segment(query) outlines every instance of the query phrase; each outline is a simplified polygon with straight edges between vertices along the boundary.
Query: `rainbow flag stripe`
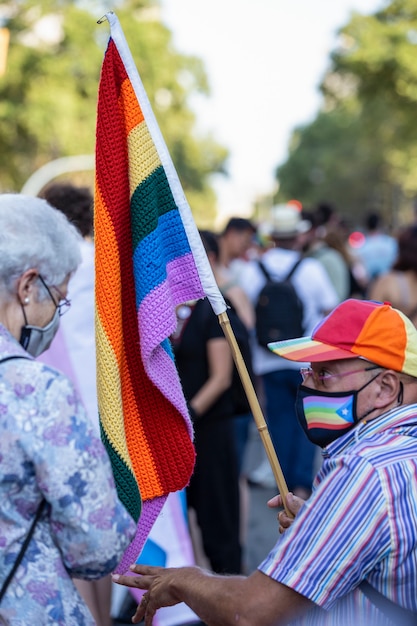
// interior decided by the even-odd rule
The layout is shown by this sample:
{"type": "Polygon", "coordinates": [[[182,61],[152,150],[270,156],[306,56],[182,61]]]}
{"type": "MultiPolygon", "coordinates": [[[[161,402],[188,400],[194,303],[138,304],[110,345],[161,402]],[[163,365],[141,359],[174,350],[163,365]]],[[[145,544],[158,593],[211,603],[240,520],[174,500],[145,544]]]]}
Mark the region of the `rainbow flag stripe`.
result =
{"type": "Polygon", "coordinates": [[[347,395],[349,396],[336,398],[311,396],[305,397],[303,401],[308,429],[319,428],[323,428],[335,430],[342,429],[348,425],[354,423],[352,412],[352,405],[353,399],[351,395],[347,395]]]}
{"type": "Polygon", "coordinates": [[[112,34],[104,57],[99,88],[96,141],[95,223],[97,380],[100,421],[103,440],[109,453],[119,497],[138,523],[137,537],[119,567],[119,572],[136,559],[168,494],[187,485],[193,470],[195,458],[192,428],[168,338],[176,328],[175,307],[180,303],[205,296],[184,225],[153,138],[153,129],[149,126],[131,80],[132,64],[128,73],[123,55],[130,54],[116,17],[108,13],[112,34]],[[119,42],[113,34],[114,25],[119,42]]]}

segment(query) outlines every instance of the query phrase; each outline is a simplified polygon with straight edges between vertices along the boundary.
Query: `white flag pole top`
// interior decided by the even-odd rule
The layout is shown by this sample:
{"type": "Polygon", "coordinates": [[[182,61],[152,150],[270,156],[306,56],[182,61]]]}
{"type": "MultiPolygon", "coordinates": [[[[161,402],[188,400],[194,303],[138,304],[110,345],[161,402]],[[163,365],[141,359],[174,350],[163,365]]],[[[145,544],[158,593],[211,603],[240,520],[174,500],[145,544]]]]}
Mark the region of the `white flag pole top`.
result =
{"type": "Polygon", "coordinates": [[[129,78],[137,97],[149,131],[152,137],[162,165],[165,171],[175,203],[178,208],[195,262],[203,289],[216,315],[223,313],[227,310],[227,306],[215,280],[207,255],[176,171],[155,117],[145,90],[136,67],[117,17],[114,12],[108,12],[105,16],[110,24],[111,36],[122,59],[129,78]]]}

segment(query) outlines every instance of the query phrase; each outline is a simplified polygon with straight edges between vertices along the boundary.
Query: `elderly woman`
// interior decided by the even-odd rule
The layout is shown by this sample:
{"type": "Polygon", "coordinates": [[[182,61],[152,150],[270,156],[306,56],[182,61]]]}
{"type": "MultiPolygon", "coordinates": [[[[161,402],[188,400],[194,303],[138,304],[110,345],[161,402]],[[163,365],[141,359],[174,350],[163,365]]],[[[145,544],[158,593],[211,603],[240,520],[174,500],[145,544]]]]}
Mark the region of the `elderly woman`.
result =
{"type": "Polygon", "coordinates": [[[59,325],[59,317],[71,306],[66,297],[69,278],[80,262],[79,235],[62,213],[52,208],[46,201],[16,194],[0,194],[0,548],[0,623],[17,624],[92,625],[94,621],[72,582],[72,578],[96,579],[110,573],[116,566],[134,533],[135,525],[117,497],[109,461],[104,448],[94,432],[70,381],[61,374],[34,359],[48,347],[59,325]]]}

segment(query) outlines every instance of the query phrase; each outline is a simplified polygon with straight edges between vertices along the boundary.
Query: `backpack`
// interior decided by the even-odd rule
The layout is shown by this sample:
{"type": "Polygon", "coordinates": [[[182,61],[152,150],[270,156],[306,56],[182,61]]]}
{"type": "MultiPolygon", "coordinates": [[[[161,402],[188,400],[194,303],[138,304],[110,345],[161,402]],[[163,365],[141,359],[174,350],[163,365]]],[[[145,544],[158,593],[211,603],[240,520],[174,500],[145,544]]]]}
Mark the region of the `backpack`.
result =
{"type": "Polygon", "coordinates": [[[274,281],[261,261],[258,261],[259,266],[267,280],[259,295],[255,308],[256,318],[256,329],[257,341],[262,347],[267,348],[268,343],[300,337],[304,334],[303,321],[303,305],[290,279],[302,260],[300,257],[284,279],[280,281],[274,281]]]}

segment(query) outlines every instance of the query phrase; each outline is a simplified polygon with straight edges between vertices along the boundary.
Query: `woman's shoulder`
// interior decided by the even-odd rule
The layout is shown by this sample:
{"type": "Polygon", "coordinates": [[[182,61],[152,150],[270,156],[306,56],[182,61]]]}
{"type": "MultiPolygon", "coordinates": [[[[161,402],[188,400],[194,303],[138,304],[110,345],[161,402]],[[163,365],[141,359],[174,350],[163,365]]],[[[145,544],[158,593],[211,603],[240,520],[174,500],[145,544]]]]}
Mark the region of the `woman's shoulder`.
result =
{"type": "Polygon", "coordinates": [[[58,380],[67,378],[59,370],[33,358],[23,351],[23,353],[8,355],[6,356],[0,353],[0,370],[14,370],[22,375],[31,376],[35,378],[39,376],[53,378],[58,380]]]}
{"type": "Polygon", "coordinates": [[[73,383],[60,371],[41,362],[30,358],[15,356],[2,363],[0,358],[0,380],[3,384],[2,393],[9,396],[9,401],[18,400],[45,408],[57,402],[61,404],[75,405],[77,401],[75,389],[73,383]]]}

